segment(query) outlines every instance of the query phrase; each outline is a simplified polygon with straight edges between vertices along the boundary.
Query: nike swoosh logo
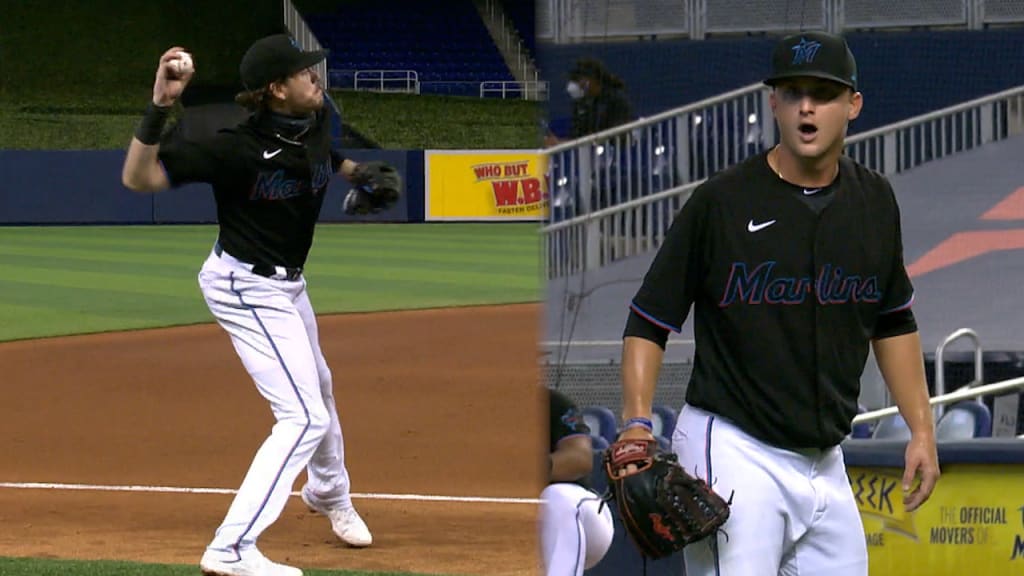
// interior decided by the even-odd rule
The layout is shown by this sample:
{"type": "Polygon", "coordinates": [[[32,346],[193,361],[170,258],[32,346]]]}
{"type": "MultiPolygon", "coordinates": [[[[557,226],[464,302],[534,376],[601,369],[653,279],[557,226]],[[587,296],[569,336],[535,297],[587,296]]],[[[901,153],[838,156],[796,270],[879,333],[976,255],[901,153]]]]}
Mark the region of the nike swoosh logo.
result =
{"type": "Polygon", "coordinates": [[[283,149],[276,149],[278,150],[272,152],[268,151],[263,151],[263,158],[266,159],[270,159],[274,157],[279,154],[282,150],[283,149]]]}
{"type": "Polygon", "coordinates": [[[747,230],[750,232],[756,232],[768,227],[777,222],[773,219],[756,225],[752,219],[748,223],[747,230]]]}
{"type": "Polygon", "coordinates": [[[811,195],[815,194],[821,190],[821,188],[816,188],[818,189],[803,189],[803,194],[806,195],[811,195]]]}

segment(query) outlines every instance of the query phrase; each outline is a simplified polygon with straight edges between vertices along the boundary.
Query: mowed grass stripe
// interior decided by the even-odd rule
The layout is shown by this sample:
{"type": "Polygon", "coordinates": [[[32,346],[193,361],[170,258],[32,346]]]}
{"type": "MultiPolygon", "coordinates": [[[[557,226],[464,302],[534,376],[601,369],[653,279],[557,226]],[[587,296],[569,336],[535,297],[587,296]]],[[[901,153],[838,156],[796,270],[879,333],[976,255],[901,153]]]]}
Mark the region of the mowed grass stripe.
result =
{"type": "MultiPolygon", "coordinates": [[[[196,565],[173,565],[149,564],[115,561],[89,561],[23,558],[0,558],[0,575],[7,576],[195,576],[198,572],[196,565]]],[[[304,569],[304,574],[311,576],[430,576],[425,574],[390,572],[359,572],[304,569]]]]}
{"type": "MultiPolygon", "coordinates": [[[[417,227],[406,225],[323,225],[314,240],[311,257],[342,255],[355,258],[400,257],[404,253],[416,253],[428,256],[436,253],[452,254],[455,259],[471,261],[478,258],[509,257],[519,254],[531,255],[539,249],[540,237],[533,228],[509,228],[505,225],[493,225],[495,233],[474,225],[472,235],[446,227],[423,226],[433,233],[410,233],[402,230],[417,227]]],[[[38,250],[69,250],[89,253],[94,251],[148,255],[156,250],[169,254],[207,254],[216,238],[216,229],[211,227],[139,227],[128,226],[117,228],[74,227],[70,228],[0,228],[0,253],[34,253],[38,250]]]]}
{"type": "Polygon", "coordinates": [[[3,308],[3,321],[0,321],[0,341],[19,339],[49,337],[67,334],[90,333],[117,330],[152,328],[167,325],[167,318],[154,317],[150,318],[131,318],[121,314],[108,316],[92,313],[34,306],[20,306],[7,304],[3,308]]]}
{"type": "Polygon", "coordinates": [[[51,270],[59,274],[87,273],[92,272],[117,276],[138,276],[143,281],[150,281],[157,277],[163,281],[180,279],[184,273],[193,278],[197,275],[202,265],[202,259],[186,256],[152,255],[152,258],[133,257],[128,258],[123,254],[105,253],[82,254],[77,256],[63,253],[47,257],[45,252],[20,254],[16,254],[0,249],[0,266],[6,270],[25,269],[51,270]]]}
{"type": "MultiPolygon", "coordinates": [[[[217,229],[212,226],[126,226],[122,227],[24,227],[17,229],[0,227],[0,266],[6,274],[0,281],[0,320],[2,341],[36,336],[213,322],[200,293],[196,277],[217,229]]],[[[307,266],[310,293],[319,314],[470,305],[535,302],[543,296],[536,226],[458,225],[325,225],[319,233],[307,266]]]]}

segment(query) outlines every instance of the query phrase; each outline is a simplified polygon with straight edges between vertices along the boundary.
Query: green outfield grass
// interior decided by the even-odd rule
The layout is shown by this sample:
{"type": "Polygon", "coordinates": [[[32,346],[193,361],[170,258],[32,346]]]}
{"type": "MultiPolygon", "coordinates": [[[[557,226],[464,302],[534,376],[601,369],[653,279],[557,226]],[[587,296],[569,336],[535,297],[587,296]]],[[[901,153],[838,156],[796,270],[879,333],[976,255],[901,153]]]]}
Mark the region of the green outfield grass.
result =
{"type": "MultiPolygon", "coordinates": [[[[146,226],[84,227],[0,227],[0,341],[50,336],[213,322],[197,285],[197,274],[216,237],[216,226],[146,226]]],[[[318,314],[540,301],[541,295],[538,224],[530,223],[459,224],[320,224],[306,269],[309,293],[318,314]]]]}
{"type": "MultiPolygon", "coordinates": [[[[194,565],[167,565],[104,561],[93,562],[22,558],[0,558],[0,575],[6,576],[195,576],[199,569],[194,565]]],[[[418,576],[411,573],[383,572],[365,572],[310,570],[303,570],[307,576],[418,576]]]]}

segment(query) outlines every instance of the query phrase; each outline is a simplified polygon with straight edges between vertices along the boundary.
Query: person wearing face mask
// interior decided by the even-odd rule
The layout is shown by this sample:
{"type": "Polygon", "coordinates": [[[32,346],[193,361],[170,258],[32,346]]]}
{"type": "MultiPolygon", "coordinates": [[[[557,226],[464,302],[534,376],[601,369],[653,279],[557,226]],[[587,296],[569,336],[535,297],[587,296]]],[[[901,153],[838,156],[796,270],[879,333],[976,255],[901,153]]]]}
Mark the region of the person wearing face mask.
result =
{"type": "MultiPolygon", "coordinates": [[[[572,121],[570,139],[579,138],[627,123],[632,119],[632,109],[626,95],[625,84],[620,78],[608,71],[600,61],[590,58],[579,59],[569,74],[565,90],[572,100],[572,121]]],[[[553,134],[549,133],[545,143],[550,146],[562,141],[553,134]]]]}

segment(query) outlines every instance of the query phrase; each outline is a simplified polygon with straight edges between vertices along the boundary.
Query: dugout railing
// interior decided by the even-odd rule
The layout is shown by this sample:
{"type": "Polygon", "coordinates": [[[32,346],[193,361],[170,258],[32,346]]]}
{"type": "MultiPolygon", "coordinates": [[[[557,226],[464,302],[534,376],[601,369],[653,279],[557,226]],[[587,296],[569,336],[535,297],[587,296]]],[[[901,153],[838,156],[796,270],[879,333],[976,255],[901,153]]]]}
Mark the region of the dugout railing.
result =
{"type": "MultiPolygon", "coordinates": [[[[757,84],[544,150],[547,163],[547,184],[551,200],[548,220],[542,231],[546,278],[555,279],[602,267],[625,258],[657,249],[674,216],[692,192],[706,177],[765,149],[776,142],[774,121],[769,111],[767,87],[757,84]]],[[[968,151],[1024,132],[1024,86],[1020,86],[853,136],[846,140],[846,155],[883,174],[893,175],[950,155],[968,151]]]]}
{"type": "Polygon", "coordinates": [[[767,87],[760,82],[730,92],[551,147],[541,151],[545,157],[547,186],[550,198],[548,221],[543,231],[547,277],[555,278],[598,267],[655,246],[660,242],[669,221],[695,183],[716,172],[763,150],[765,142],[774,142],[775,125],[769,108],[767,87]]]}
{"type": "MultiPolygon", "coordinates": [[[[949,393],[930,397],[929,402],[931,406],[936,407],[944,406],[967,400],[975,400],[985,396],[1001,396],[1024,390],[1024,377],[1016,378],[995,383],[983,385],[965,386],[949,393]]],[[[873,422],[899,414],[898,406],[890,406],[882,409],[865,412],[857,415],[852,421],[853,425],[863,424],[873,422]]]]}

